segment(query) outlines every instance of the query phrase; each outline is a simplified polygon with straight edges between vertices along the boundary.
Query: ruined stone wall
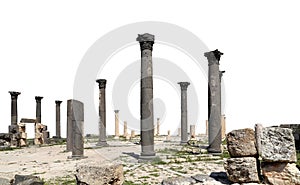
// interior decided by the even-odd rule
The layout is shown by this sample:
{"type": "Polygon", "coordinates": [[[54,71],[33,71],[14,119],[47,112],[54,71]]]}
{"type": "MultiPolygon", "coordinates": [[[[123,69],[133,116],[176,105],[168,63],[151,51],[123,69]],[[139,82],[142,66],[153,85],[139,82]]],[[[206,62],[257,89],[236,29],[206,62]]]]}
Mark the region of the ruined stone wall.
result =
{"type": "Polygon", "coordinates": [[[231,157],[225,161],[224,166],[230,181],[237,183],[264,182],[264,183],[277,185],[286,184],[300,184],[300,172],[296,166],[295,162],[297,162],[294,136],[292,130],[288,128],[272,127],[263,127],[257,123],[255,130],[249,128],[231,131],[227,136],[227,145],[229,153],[231,157]]]}

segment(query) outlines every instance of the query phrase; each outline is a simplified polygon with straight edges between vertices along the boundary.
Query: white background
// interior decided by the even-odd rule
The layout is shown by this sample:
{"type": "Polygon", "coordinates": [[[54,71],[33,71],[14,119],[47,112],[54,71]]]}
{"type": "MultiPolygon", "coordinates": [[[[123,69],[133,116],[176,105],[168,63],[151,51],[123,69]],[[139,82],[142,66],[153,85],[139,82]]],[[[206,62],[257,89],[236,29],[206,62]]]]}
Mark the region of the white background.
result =
{"type": "MultiPolygon", "coordinates": [[[[105,34],[121,26],[131,23],[143,21],[159,21],[175,24],[188,30],[196,35],[212,50],[217,48],[224,53],[221,59],[221,69],[226,70],[224,77],[226,96],[226,103],[224,112],[227,118],[227,131],[247,127],[253,128],[254,123],[261,123],[265,125],[275,125],[287,123],[296,124],[300,122],[299,53],[300,46],[299,3],[295,1],[211,1],[207,2],[197,1],[188,1],[179,3],[173,0],[160,1],[156,0],[148,1],[73,1],[0,1],[0,77],[1,81],[0,96],[0,132],[7,132],[10,121],[10,96],[8,91],[21,91],[18,101],[19,118],[35,118],[35,101],[34,96],[44,96],[42,103],[42,122],[48,126],[52,137],[55,133],[55,99],[64,100],[61,106],[62,133],[65,137],[66,127],[66,100],[72,98],[74,77],[78,66],[87,49],[98,39],[105,34]]],[[[180,102],[178,94],[174,93],[171,87],[159,95],[155,92],[155,96],[168,97],[165,102],[168,110],[176,115],[166,115],[171,122],[163,122],[162,134],[166,134],[167,129],[176,130],[180,116],[180,102]],[[170,96],[174,99],[174,106],[169,104],[173,102],[170,96]],[[172,124],[172,118],[177,124],[172,124]]],[[[114,134],[114,117],[112,104],[107,101],[107,127],[108,134],[114,134]]],[[[137,86],[129,98],[138,100],[132,104],[131,110],[136,110],[133,114],[139,117],[139,98],[131,98],[139,95],[137,86]]],[[[203,133],[204,129],[207,110],[202,110],[201,115],[197,122],[197,131],[203,133]]],[[[164,53],[155,51],[163,51],[163,47],[156,46],[152,56],[168,58],[168,52],[164,53]]],[[[205,95],[201,95],[202,106],[206,107],[207,99],[205,95]]],[[[138,43],[134,47],[136,52],[140,53],[138,43]]],[[[135,56],[128,56],[130,61],[139,58],[135,56]]],[[[97,129],[85,130],[91,132],[98,133],[97,129]]],[[[206,85],[206,80],[199,80],[202,85],[206,85]]],[[[156,86],[165,86],[161,83],[157,81],[156,86]]],[[[126,115],[122,115],[120,111],[121,119],[125,119],[126,115]]],[[[192,75],[194,69],[187,69],[192,75]]],[[[97,109],[97,97],[94,104],[97,109]]],[[[96,119],[93,127],[97,127],[96,119]]],[[[112,68],[117,69],[117,64],[112,68]]]]}

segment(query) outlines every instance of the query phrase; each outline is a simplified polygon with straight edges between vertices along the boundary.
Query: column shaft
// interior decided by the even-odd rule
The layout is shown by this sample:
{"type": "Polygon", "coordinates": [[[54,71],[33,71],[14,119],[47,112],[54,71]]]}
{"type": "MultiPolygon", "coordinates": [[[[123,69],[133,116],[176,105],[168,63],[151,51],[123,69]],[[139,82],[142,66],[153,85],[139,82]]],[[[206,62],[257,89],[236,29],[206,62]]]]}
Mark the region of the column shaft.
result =
{"type": "Polygon", "coordinates": [[[180,85],[181,89],[181,142],[179,143],[184,144],[186,144],[188,140],[188,130],[187,113],[187,87],[191,84],[188,82],[179,82],[178,84],[180,85]]]}
{"type": "Polygon", "coordinates": [[[222,143],[221,136],[221,101],[220,97],[221,90],[220,85],[219,68],[219,64],[220,56],[224,53],[222,53],[217,50],[214,51],[208,52],[204,54],[206,58],[207,57],[209,65],[209,77],[208,75],[209,83],[209,102],[208,106],[209,108],[208,121],[209,125],[208,134],[209,146],[208,151],[211,153],[218,153],[222,152],[221,147],[221,141],[222,143]]]}
{"type": "Polygon", "coordinates": [[[37,96],[35,97],[36,103],[36,121],[37,123],[41,123],[41,101],[43,98],[44,97],[37,96]]]}
{"type": "Polygon", "coordinates": [[[11,96],[11,125],[17,125],[18,121],[18,116],[17,101],[18,95],[22,94],[19,92],[11,91],[9,92],[11,96]]]}
{"type": "Polygon", "coordinates": [[[60,104],[63,102],[61,101],[57,100],[55,101],[56,105],[56,136],[57,138],[61,138],[61,126],[60,117],[61,119],[60,110],[60,104]]]}
{"type": "Polygon", "coordinates": [[[114,113],[115,111],[115,137],[119,137],[119,110],[115,110],[114,113]]]}
{"type": "Polygon", "coordinates": [[[137,41],[140,43],[141,53],[141,105],[140,109],[141,119],[140,125],[141,133],[141,154],[140,159],[151,159],[155,157],[154,146],[154,128],[153,105],[153,79],[152,75],[153,71],[152,66],[152,52],[154,41],[154,35],[149,34],[145,33],[147,34],[138,35],[137,41]]]}
{"type": "Polygon", "coordinates": [[[106,94],[105,96],[106,80],[104,79],[99,79],[95,82],[99,83],[99,140],[97,144],[99,146],[108,146],[106,139],[106,94]]]}

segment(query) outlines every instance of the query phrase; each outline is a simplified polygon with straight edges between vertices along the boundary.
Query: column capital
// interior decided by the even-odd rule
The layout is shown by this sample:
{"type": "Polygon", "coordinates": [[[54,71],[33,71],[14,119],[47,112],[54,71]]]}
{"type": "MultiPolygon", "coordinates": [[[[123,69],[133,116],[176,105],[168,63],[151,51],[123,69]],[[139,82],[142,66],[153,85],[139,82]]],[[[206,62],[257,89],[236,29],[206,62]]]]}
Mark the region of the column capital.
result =
{"type": "Polygon", "coordinates": [[[120,110],[114,110],[114,111],[116,114],[119,113],[120,110]]]}
{"type": "Polygon", "coordinates": [[[217,48],[216,50],[204,53],[204,56],[207,57],[209,64],[210,65],[215,64],[219,65],[219,60],[220,62],[221,55],[223,55],[222,51],[221,53],[217,48]]]}
{"type": "Polygon", "coordinates": [[[105,79],[97,79],[96,82],[99,83],[99,89],[105,89],[106,87],[107,80],[105,79]]]}
{"type": "Polygon", "coordinates": [[[136,40],[137,41],[140,43],[140,48],[141,50],[145,50],[148,49],[152,51],[155,38],[155,36],[151,34],[147,33],[143,33],[145,34],[138,34],[138,36],[136,40]]]}
{"type": "Polygon", "coordinates": [[[222,77],[225,72],[226,71],[219,71],[219,78],[221,82],[222,77]]]}
{"type": "Polygon", "coordinates": [[[37,102],[42,102],[40,101],[44,98],[40,96],[35,96],[36,103],[37,102]]]}
{"type": "Polygon", "coordinates": [[[12,98],[17,98],[18,96],[19,94],[20,96],[21,92],[11,91],[9,91],[10,94],[12,98]]]}
{"type": "Polygon", "coordinates": [[[59,105],[64,101],[56,100],[55,100],[55,102],[58,106],[59,105]]]}
{"type": "Polygon", "coordinates": [[[187,87],[191,84],[188,82],[178,82],[179,86],[180,84],[181,90],[187,90],[187,87]]]}

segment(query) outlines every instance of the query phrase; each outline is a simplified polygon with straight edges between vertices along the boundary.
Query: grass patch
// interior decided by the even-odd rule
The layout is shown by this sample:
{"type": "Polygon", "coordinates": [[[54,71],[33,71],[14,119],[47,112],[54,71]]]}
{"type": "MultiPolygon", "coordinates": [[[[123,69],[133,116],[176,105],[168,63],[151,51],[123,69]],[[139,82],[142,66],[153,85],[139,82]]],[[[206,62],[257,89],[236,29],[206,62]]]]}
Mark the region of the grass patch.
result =
{"type": "Polygon", "coordinates": [[[224,151],[221,156],[222,159],[226,158],[230,158],[229,152],[228,151],[224,151]]]}
{"type": "Polygon", "coordinates": [[[51,179],[45,182],[45,185],[76,185],[76,181],[75,177],[68,175],[69,176],[54,178],[56,179],[51,179]]]}

